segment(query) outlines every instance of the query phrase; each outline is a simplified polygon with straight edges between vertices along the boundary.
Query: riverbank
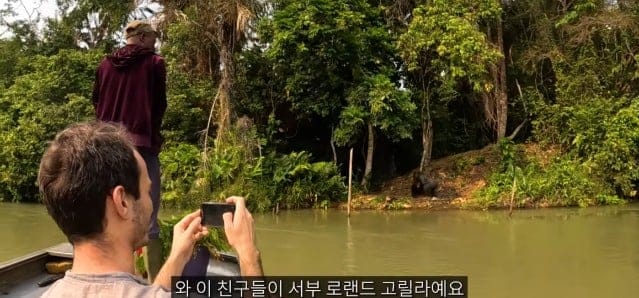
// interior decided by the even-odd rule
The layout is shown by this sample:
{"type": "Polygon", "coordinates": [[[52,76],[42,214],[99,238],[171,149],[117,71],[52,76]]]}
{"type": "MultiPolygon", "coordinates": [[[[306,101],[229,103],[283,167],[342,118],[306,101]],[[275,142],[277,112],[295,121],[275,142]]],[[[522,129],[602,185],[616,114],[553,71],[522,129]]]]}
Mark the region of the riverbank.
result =
{"type": "MultiPolygon", "coordinates": [[[[498,145],[493,144],[478,150],[469,151],[435,160],[432,163],[432,170],[428,178],[436,180],[440,183],[435,197],[411,197],[412,171],[404,175],[390,180],[381,185],[380,191],[366,194],[358,194],[353,196],[352,209],[384,209],[391,210],[412,209],[435,210],[458,209],[485,209],[478,201],[477,193],[487,186],[490,175],[498,168],[500,160],[498,145]]],[[[527,158],[536,160],[543,166],[547,165],[552,159],[560,154],[559,149],[552,147],[544,147],[535,143],[522,144],[523,152],[527,158]]],[[[544,200],[524,205],[523,207],[532,208],[560,206],[544,200]]],[[[347,209],[347,202],[339,204],[338,209],[347,209]]],[[[502,208],[509,208],[509,205],[503,205],[502,208]]]]}

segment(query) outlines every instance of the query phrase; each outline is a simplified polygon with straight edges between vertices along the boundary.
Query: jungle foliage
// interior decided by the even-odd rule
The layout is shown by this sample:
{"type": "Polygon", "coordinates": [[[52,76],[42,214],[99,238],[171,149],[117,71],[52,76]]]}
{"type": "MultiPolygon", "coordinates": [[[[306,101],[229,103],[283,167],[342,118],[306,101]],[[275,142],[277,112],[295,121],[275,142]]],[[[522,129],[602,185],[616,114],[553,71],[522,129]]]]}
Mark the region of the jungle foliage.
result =
{"type": "Polygon", "coordinates": [[[499,143],[502,161],[476,199],[481,207],[546,205],[581,206],[616,203],[635,197],[639,175],[639,1],[567,0],[556,1],[436,0],[344,0],[122,1],[58,0],[61,11],[57,19],[12,20],[5,18],[20,9],[13,0],[0,10],[3,34],[0,46],[0,200],[37,201],[35,181],[39,159],[48,141],[67,124],[93,118],[90,94],[96,66],[103,56],[121,44],[121,27],[134,18],[156,19],[163,36],[160,51],[168,63],[168,109],[162,129],[167,140],[161,154],[164,204],[189,207],[205,200],[220,200],[231,194],[247,196],[251,209],[264,211],[291,208],[326,207],[344,199],[349,148],[355,148],[354,175],[364,191],[380,185],[385,180],[418,168],[428,173],[431,159],[499,143]],[[528,141],[559,148],[561,154],[547,164],[524,155],[521,147],[528,141]]]}

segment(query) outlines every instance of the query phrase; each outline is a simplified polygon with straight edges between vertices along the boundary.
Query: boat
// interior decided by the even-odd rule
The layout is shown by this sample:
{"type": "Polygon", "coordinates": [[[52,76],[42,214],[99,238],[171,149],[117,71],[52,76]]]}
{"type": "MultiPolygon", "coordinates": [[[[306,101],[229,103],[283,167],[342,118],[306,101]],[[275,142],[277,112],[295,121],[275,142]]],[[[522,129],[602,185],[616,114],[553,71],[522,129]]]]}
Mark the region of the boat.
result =
{"type": "MultiPolygon", "coordinates": [[[[62,264],[72,262],[73,258],[73,249],[70,243],[62,243],[52,247],[22,256],[0,264],[0,296],[7,295],[6,297],[38,297],[47,290],[50,284],[63,277],[63,273],[52,274],[47,271],[47,264],[62,264]]],[[[226,253],[220,253],[215,257],[209,257],[209,261],[206,269],[206,276],[240,276],[240,271],[239,264],[236,256],[226,253]]]]}

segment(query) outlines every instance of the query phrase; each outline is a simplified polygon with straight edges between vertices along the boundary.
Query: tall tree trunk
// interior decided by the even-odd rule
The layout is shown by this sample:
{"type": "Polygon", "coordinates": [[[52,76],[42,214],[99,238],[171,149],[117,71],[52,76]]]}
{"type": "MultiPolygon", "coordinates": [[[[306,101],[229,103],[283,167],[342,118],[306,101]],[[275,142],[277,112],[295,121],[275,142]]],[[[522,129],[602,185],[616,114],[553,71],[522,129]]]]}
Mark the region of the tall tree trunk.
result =
{"type": "Polygon", "coordinates": [[[366,161],[365,169],[363,179],[362,177],[361,185],[365,187],[368,185],[372,170],[373,163],[374,143],[374,133],[373,126],[371,122],[369,122],[368,125],[368,143],[366,161]]]}
{"type": "Polygon", "coordinates": [[[500,139],[506,137],[507,115],[508,105],[506,77],[506,52],[504,51],[503,38],[503,24],[500,16],[497,26],[497,43],[499,50],[503,55],[499,62],[499,68],[496,75],[499,78],[496,78],[495,91],[497,102],[497,109],[496,113],[497,119],[497,138],[500,139]]]}
{"type": "Polygon", "coordinates": [[[234,66],[235,68],[232,46],[233,40],[232,36],[234,35],[226,31],[234,30],[230,28],[226,28],[219,30],[218,37],[220,48],[220,60],[222,68],[220,80],[218,88],[218,96],[219,106],[217,123],[218,122],[217,136],[218,140],[223,140],[225,135],[228,131],[230,125],[232,109],[231,102],[231,94],[233,89],[234,79],[234,66]]]}
{"type": "Polygon", "coordinates": [[[487,31],[487,35],[492,42],[497,46],[502,56],[496,63],[490,66],[489,71],[493,85],[493,89],[489,92],[485,92],[482,96],[486,121],[497,140],[506,136],[507,114],[507,106],[508,102],[506,80],[506,55],[503,44],[503,25],[500,17],[496,24],[496,34],[493,34],[493,31],[489,25],[487,31]]]}
{"type": "Polygon", "coordinates": [[[432,155],[433,132],[432,125],[433,125],[432,120],[430,113],[430,103],[429,96],[424,89],[423,92],[423,97],[421,114],[422,124],[422,140],[423,148],[422,157],[419,169],[419,171],[426,174],[426,170],[431,167],[430,166],[432,155]]]}

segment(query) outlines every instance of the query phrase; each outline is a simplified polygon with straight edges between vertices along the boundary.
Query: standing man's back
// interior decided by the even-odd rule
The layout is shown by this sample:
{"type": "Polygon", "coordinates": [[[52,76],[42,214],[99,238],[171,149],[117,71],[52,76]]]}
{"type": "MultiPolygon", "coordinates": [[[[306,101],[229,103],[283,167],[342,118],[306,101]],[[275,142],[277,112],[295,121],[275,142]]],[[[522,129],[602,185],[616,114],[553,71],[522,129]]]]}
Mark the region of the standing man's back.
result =
{"type": "Polygon", "coordinates": [[[156,39],[158,35],[151,25],[146,22],[136,20],[127,25],[124,32],[127,44],[102,60],[97,70],[92,99],[98,120],[123,123],[146,163],[148,172],[152,182],[151,196],[153,204],[153,213],[151,219],[149,234],[149,242],[147,251],[149,273],[151,278],[155,277],[161,265],[161,244],[159,240],[159,226],[157,222],[157,216],[160,204],[160,173],[159,154],[163,141],[160,131],[163,117],[167,106],[166,95],[166,66],[163,58],[154,51],[156,39]]]}
{"type": "Polygon", "coordinates": [[[166,69],[164,59],[154,52],[154,47],[156,32],[148,24],[134,20],[127,28],[137,28],[127,39],[127,45],[108,56],[101,63],[97,72],[93,95],[93,101],[97,118],[103,121],[110,121],[123,123],[133,138],[136,146],[143,147],[159,152],[162,142],[160,131],[162,118],[166,109],[166,69]]]}

